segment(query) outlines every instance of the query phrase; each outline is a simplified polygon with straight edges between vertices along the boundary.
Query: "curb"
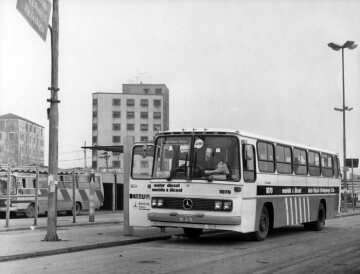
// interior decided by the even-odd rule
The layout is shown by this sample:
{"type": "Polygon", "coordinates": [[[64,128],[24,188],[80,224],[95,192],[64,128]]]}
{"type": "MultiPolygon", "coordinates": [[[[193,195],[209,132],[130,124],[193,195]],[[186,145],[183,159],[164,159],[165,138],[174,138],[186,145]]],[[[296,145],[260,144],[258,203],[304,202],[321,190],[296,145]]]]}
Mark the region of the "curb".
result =
{"type": "MultiPolygon", "coordinates": [[[[96,225],[113,224],[113,225],[117,224],[121,224],[124,222],[122,221],[103,221],[105,222],[89,223],[74,223],[70,224],[58,225],[57,228],[75,227],[82,226],[92,226],[96,225]]],[[[30,227],[30,226],[26,227],[8,228],[0,228],[0,233],[7,232],[21,231],[28,230],[32,230],[30,227]]],[[[47,227],[46,225],[42,225],[40,226],[35,226],[34,230],[35,229],[46,229],[47,227]]]]}
{"type": "Polygon", "coordinates": [[[23,259],[40,257],[54,255],[69,253],[77,252],[96,249],[127,245],[142,243],[160,240],[166,240],[171,239],[172,235],[165,235],[163,236],[159,236],[135,239],[110,242],[91,244],[80,246],[76,246],[72,247],[49,250],[36,252],[32,252],[21,254],[9,255],[0,257],[0,262],[5,262],[18,260],[23,259]]]}

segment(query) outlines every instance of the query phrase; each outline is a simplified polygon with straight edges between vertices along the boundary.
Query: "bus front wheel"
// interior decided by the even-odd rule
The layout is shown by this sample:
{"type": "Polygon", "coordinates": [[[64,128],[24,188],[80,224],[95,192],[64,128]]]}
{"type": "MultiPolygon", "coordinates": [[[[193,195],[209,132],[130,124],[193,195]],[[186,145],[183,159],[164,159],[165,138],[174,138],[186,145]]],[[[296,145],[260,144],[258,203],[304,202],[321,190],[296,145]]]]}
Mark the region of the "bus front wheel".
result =
{"type": "Polygon", "coordinates": [[[326,217],[325,208],[323,204],[324,203],[320,203],[318,211],[318,215],[317,220],[313,222],[309,222],[304,224],[304,228],[307,230],[317,231],[321,231],[325,225],[325,219],[326,217]]]}
{"type": "Polygon", "coordinates": [[[252,236],[253,240],[260,241],[261,241],[265,240],[268,234],[270,227],[270,220],[268,210],[266,206],[265,205],[262,209],[260,216],[259,224],[258,229],[257,231],[253,232],[251,236],[252,236]]]}
{"type": "Polygon", "coordinates": [[[184,226],[183,230],[186,237],[193,239],[200,237],[201,233],[202,235],[203,229],[197,228],[185,228],[184,226]]]}
{"type": "Polygon", "coordinates": [[[34,204],[30,204],[27,208],[25,214],[26,217],[29,218],[34,218],[35,214],[35,206],[34,204]]]}

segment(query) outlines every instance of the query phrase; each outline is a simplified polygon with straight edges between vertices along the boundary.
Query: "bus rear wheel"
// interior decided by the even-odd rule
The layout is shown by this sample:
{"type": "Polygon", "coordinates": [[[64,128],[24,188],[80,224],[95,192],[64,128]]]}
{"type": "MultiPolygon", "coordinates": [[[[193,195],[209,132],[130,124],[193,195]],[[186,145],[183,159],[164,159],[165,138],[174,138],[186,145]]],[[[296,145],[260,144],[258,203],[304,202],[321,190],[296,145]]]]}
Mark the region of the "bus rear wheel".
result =
{"type": "Polygon", "coordinates": [[[34,204],[30,204],[27,208],[25,214],[26,217],[29,218],[34,218],[35,214],[35,206],[34,204]]]}
{"type": "Polygon", "coordinates": [[[186,228],[184,227],[183,229],[185,236],[192,239],[199,238],[203,231],[203,229],[197,228],[186,228]]]}
{"type": "Polygon", "coordinates": [[[318,211],[318,215],[317,220],[313,222],[309,222],[304,224],[304,228],[307,230],[317,231],[321,231],[325,225],[325,221],[326,217],[325,208],[323,204],[324,203],[320,203],[318,211]]]}
{"type": "Polygon", "coordinates": [[[261,211],[259,223],[258,230],[252,233],[251,235],[253,240],[260,241],[261,241],[265,240],[269,232],[270,226],[270,220],[268,210],[266,206],[264,206],[261,211]]]}

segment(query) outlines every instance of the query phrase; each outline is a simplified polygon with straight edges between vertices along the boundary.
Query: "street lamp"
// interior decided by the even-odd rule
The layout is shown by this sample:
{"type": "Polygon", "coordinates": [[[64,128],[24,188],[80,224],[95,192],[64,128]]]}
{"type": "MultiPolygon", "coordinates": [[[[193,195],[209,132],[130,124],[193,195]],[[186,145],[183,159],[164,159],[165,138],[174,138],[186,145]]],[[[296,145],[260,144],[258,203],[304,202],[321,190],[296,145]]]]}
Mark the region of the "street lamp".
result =
{"type": "MultiPolygon", "coordinates": [[[[341,47],[340,45],[333,43],[329,43],[328,46],[334,50],[338,52],[341,48],[342,56],[342,76],[343,98],[343,107],[341,108],[334,108],[335,111],[339,111],[343,113],[343,165],[344,183],[344,187],[346,191],[347,190],[347,186],[346,165],[346,140],[345,119],[345,113],[346,111],[350,111],[354,108],[350,108],[345,105],[345,91],[344,70],[344,49],[346,48],[351,49],[355,49],[357,46],[354,41],[346,41],[341,47]]],[[[345,211],[346,209],[346,197],[345,190],[344,194],[344,201],[345,211]]]]}

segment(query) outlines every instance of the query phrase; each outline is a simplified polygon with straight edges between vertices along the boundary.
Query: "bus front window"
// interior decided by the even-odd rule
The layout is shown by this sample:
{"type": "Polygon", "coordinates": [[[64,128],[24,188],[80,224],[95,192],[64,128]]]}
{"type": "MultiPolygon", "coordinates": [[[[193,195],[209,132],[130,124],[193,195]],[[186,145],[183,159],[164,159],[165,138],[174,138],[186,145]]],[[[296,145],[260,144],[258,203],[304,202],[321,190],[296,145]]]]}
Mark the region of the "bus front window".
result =
{"type": "Polygon", "coordinates": [[[158,137],[156,145],[156,152],[153,178],[172,179],[183,179],[206,180],[210,181],[214,180],[225,181],[240,181],[240,176],[239,143],[237,138],[233,136],[210,136],[202,134],[189,137],[174,136],[162,137],[158,137]]]}
{"type": "Polygon", "coordinates": [[[157,140],[156,149],[156,157],[154,169],[154,178],[165,178],[169,180],[175,178],[179,178],[184,179],[188,177],[189,171],[190,155],[190,151],[191,137],[161,137],[157,140]]]}
{"type": "Polygon", "coordinates": [[[221,180],[232,181],[239,181],[240,177],[239,156],[239,144],[236,137],[228,136],[202,136],[195,136],[194,149],[193,171],[192,178],[195,179],[221,180]]]}

